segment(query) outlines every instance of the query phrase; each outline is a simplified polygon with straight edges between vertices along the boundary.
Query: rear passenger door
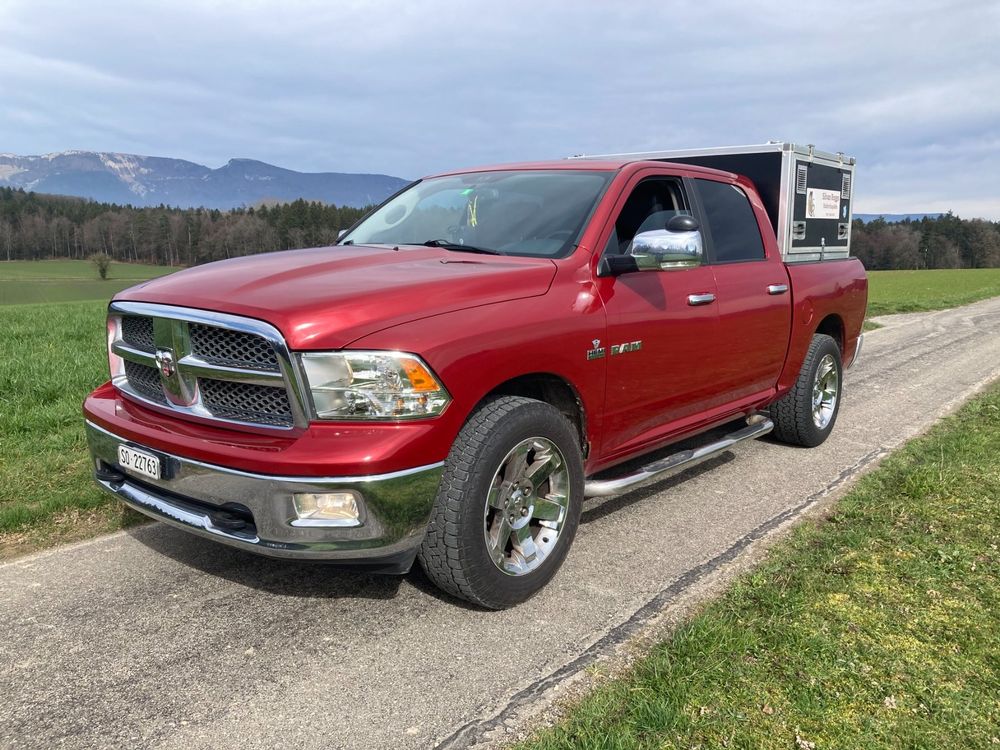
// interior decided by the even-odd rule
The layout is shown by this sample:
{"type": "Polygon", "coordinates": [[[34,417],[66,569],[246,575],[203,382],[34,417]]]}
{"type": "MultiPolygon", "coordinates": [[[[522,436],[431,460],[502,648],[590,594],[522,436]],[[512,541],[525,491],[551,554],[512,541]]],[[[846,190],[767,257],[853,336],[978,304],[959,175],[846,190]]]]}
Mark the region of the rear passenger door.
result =
{"type": "Polygon", "coordinates": [[[787,271],[772,242],[770,258],[761,234],[758,216],[766,216],[761,206],[756,213],[747,193],[739,186],[730,182],[699,178],[691,180],[707,246],[707,256],[715,277],[719,323],[720,348],[727,353],[726,362],[720,371],[719,396],[721,402],[731,402],[768,390],[776,384],[785,360],[791,326],[791,293],[787,271]]]}

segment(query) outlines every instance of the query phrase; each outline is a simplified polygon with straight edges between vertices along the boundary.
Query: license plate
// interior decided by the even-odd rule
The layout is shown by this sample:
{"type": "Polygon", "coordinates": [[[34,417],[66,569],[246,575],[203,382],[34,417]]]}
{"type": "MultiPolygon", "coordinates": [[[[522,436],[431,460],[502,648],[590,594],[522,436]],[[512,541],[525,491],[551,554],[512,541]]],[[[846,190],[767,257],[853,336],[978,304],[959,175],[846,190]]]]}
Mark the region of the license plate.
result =
{"type": "Polygon", "coordinates": [[[156,456],[122,445],[118,445],[118,462],[121,469],[130,470],[153,479],[160,479],[161,474],[160,465],[160,459],[156,456]]]}

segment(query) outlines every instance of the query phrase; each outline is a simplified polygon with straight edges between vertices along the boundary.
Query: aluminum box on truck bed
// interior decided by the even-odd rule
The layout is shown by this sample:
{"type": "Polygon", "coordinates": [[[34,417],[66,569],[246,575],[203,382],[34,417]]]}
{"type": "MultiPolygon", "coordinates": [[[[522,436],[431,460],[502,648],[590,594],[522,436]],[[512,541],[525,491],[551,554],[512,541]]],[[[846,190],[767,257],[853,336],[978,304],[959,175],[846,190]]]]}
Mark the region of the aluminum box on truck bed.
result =
{"type": "Polygon", "coordinates": [[[666,161],[707,167],[744,175],[753,181],[768,213],[782,256],[787,263],[838,259],[850,256],[853,186],[855,159],[841,153],[833,154],[817,150],[813,147],[774,141],[760,145],[580,156],[572,158],[626,158],[634,160],[666,161]]]}

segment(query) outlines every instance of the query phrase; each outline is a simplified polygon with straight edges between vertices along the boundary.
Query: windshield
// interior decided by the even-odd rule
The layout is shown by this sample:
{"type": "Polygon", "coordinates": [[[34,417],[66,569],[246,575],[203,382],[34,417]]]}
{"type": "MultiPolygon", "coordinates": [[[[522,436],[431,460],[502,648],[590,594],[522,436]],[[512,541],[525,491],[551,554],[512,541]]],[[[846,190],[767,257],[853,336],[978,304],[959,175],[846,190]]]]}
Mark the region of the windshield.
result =
{"type": "Polygon", "coordinates": [[[430,244],[451,250],[492,251],[500,254],[554,258],[568,254],[577,241],[586,221],[614,173],[567,170],[537,171],[525,170],[470,173],[423,180],[388,201],[342,238],[341,243],[411,245],[430,244]]]}

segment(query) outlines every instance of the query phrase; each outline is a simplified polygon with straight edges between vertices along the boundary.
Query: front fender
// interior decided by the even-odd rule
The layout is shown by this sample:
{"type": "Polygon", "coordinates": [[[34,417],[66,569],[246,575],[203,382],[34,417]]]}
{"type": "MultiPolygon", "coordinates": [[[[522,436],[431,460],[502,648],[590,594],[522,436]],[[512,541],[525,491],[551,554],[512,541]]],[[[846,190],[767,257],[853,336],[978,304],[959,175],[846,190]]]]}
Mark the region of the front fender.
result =
{"type": "Polygon", "coordinates": [[[606,340],[606,319],[603,306],[595,294],[593,301],[580,304],[585,292],[568,284],[540,297],[507,301],[439,315],[385,329],[352,342],[349,348],[395,350],[416,353],[430,365],[453,397],[453,401],[438,419],[440,438],[450,446],[468,417],[483,398],[506,382],[525,375],[549,374],[566,381],[576,392],[585,412],[586,438],[595,449],[599,447],[606,375],[606,359],[587,359],[587,352],[595,347],[593,340],[606,340]]]}

